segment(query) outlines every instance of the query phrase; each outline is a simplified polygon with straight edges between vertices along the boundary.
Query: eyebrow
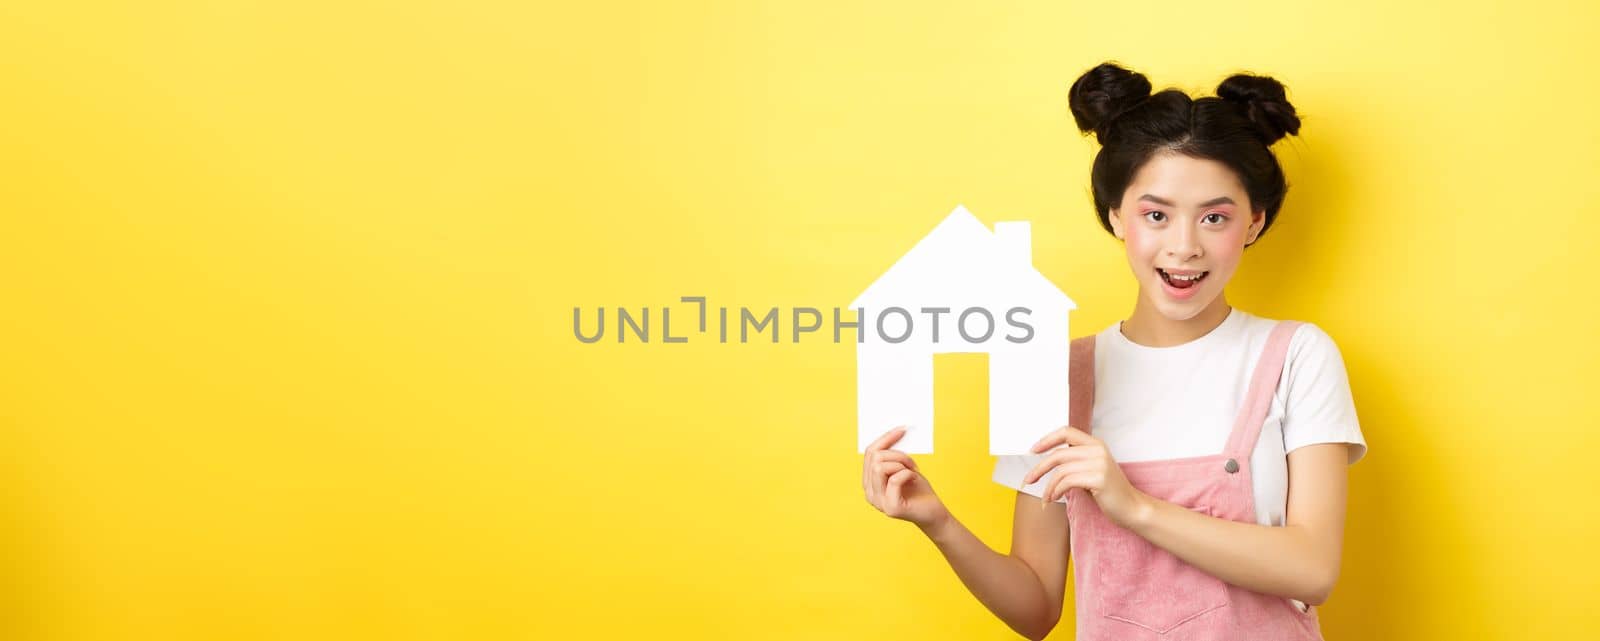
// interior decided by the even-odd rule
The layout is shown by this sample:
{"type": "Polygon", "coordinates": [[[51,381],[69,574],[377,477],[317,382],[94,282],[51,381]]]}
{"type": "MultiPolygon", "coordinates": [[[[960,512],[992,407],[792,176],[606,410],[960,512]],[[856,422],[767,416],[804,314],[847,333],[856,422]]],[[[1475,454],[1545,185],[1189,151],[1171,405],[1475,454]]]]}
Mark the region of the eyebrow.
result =
{"type": "MultiPolygon", "coordinates": [[[[1209,207],[1224,204],[1237,204],[1230,197],[1223,196],[1208,200],[1199,204],[1200,208],[1209,207]]],[[[1151,201],[1164,206],[1175,207],[1175,203],[1150,194],[1144,194],[1138,199],[1151,201]]]]}

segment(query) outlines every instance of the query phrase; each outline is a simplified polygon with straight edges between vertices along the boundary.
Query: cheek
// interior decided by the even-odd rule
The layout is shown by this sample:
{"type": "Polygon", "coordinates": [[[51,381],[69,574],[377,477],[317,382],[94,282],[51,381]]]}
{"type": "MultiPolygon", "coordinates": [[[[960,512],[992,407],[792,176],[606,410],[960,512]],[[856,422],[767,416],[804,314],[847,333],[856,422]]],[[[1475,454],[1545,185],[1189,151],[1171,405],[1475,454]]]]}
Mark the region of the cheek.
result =
{"type": "Polygon", "coordinates": [[[1142,228],[1138,226],[1131,226],[1125,229],[1124,241],[1129,257],[1135,259],[1149,258],[1158,252],[1160,241],[1159,234],[1152,230],[1142,228]]]}
{"type": "Polygon", "coordinates": [[[1217,262],[1225,264],[1232,264],[1237,262],[1242,255],[1244,242],[1247,231],[1244,226],[1237,226],[1213,237],[1214,242],[1208,243],[1207,252],[1217,262]]]}

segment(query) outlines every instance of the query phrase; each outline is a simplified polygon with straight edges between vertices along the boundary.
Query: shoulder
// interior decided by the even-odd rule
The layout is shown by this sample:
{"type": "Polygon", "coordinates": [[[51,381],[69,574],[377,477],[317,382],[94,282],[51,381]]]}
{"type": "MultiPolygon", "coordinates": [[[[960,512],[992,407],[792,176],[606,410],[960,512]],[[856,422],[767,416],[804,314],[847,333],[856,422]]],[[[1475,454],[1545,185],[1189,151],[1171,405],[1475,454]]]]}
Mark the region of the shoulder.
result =
{"type": "Polygon", "coordinates": [[[1367,447],[1359,425],[1347,368],[1335,339],[1320,326],[1309,322],[1299,322],[1290,340],[1283,371],[1275,397],[1284,403],[1283,435],[1286,453],[1307,445],[1325,443],[1345,443],[1350,445],[1347,463],[1353,464],[1365,455],[1367,447]]]}
{"type": "Polygon", "coordinates": [[[1099,350],[1095,348],[1107,348],[1107,341],[1113,340],[1114,335],[1118,335],[1120,322],[1113,322],[1108,326],[1095,332],[1081,335],[1071,339],[1070,344],[1072,351],[1076,353],[1083,352],[1089,352],[1100,353],[1103,349],[1099,350]]]}
{"type": "Polygon", "coordinates": [[[1339,347],[1331,335],[1315,323],[1300,321],[1289,342],[1286,362],[1290,364],[1303,363],[1317,363],[1342,362],[1342,356],[1339,347]]]}
{"type": "Polygon", "coordinates": [[[1340,360],[1340,350],[1332,336],[1320,326],[1311,321],[1267,318],[1245,313],[1244,333],[1249,343],[1258,346],[1264,346],[1274,329],[1283,323],[1294,323],[1294,328],[1288,346],[1286,362],[1290,364],[1298,362],[1336,360],[1340,360]]]}
{"type": "MultiPolygon", "coordinates": [[[[1295,326],[1288,342],[1278,389],[1280,395],[1303,401],[1308,398],[1321,397],[1346,397],[1350,394],[1347,369],[1340,349],[1334,338],[1322,327],[1310,321],[1295,321],[1295,326]]],[[[1267,333],[1283,321],[1267,321],[1267,333]]],[[[1264,335],[1260,342],[1263,346],[1266,342],[1264,335]]]]}

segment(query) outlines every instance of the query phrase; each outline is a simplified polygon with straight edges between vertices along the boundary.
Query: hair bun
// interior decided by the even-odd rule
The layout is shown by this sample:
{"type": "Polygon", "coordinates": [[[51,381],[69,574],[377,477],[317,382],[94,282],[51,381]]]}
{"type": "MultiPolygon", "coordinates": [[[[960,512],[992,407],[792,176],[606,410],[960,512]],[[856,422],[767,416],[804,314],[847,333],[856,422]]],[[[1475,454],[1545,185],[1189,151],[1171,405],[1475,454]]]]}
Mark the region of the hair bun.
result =
{"type": "Polygon", "coordinates": [[[1238,105],[1253,124],[1262,140],[1269,145],[1289,134],[1297,134],[1301,123],[1292,104],[1287,100],[1284,85],[1270,77],[1245,74],[1235,74],[1225,79],[1218,87],[1216,92],[1219,97],[1238,105]]]}
{"type": "Polygon", "coordinates": [[[1149,97],[1152,87],[1145,75],[1129,70],[1108,61],[1098,65],[1086,72],[1075,81],[1069,91],[1069,107],[1080,130],[1085,133],[1093,132],[1103,139],[1106,125],[1119,114],[1149,97]]]}

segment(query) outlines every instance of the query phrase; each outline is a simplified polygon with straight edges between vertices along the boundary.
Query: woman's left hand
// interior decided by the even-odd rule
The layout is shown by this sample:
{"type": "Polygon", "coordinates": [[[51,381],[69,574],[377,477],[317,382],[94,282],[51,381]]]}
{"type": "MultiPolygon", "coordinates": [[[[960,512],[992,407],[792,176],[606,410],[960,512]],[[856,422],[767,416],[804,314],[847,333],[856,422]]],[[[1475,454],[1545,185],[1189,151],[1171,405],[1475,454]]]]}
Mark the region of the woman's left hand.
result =
{"type": "Polygon", "coordinates": [[[1030,450],[1037,454],[1063,444],[1067,445],[1050,452],[1024,479],[1024,484],[1030,484],[1050,473],[1042,500],[1049,502],[1065,495],[1070,488],[1079,487],[1088,490],[1104,514],[1115,523],[1125,527],[1139,519],[1148,507],[1149,497],[1132,486],[1101,440],[1068,425],[1052,432],[1039,440],[1030,450]]]}

